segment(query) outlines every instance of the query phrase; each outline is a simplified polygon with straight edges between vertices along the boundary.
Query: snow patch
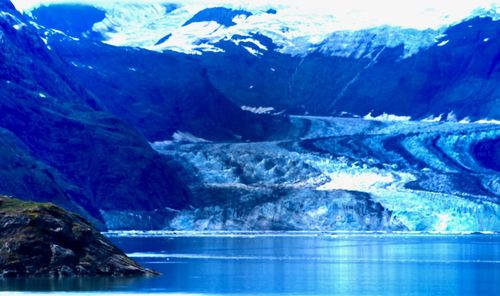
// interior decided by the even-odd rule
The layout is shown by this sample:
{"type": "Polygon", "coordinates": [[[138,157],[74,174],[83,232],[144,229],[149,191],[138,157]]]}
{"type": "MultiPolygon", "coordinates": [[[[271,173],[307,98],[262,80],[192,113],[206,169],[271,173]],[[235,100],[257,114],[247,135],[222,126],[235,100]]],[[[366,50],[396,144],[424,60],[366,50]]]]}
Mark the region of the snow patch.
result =
{"type": "Polygon", "coordinates": [[[412,175],[396,176],[392,173],[380,171],[380,172],[358,169],[359,170],[353,169],[352,170],[342,171],[337,171],[327,174],[330,179],[330,181],[318,187],[317,190],[348,190],[370,192],[377,189],[385,188],[391,185],[393,186],[399,180],[405,180],[400,184],[404,184],[415,179],[412,175]]]}
{"type": "Polygon", "coordinates": [[[436,215],[438,219],[437,225],[434,228],[434,230],[439,232],[443,232],[448,230],[448,225],[451,219],[451,217],[450,213],[445,213],[441,214],[436,214],[436,215]]]}
{"type": "Polygon", "coordinates": [[[257,114],[269,114],[275,110],[274,107],[258,107],[242,106],[241,109],[245,111],[251,112],[257,114]]]}
{"type": "Polygon", "coordinates": [[[247,38],[243,39],[236,39],[231,41],[238,46],[242,43],[251,43],[253,44],[261,50],[266,51],[268,50],[268,48],[260,43],[259,41],[251,38],[247,38]]]}
{"type": "Polygon", "coordinates": [[[436,45],[439,47],[443,46],[449,43],[449,40],[446,40],[442,41],[436,45]]]}
{"type": "Polygon", "coordinates": [[[259,51],[247,46],[241,46],[245,49],[251,54],[258,57],[258,56],[262,56],[263,54],[260,52],[259,51]]]}
{"type": "Polygon", "coordinates": [[[326,206],[322,206],[314,210],[308,211],[307,214],[308,215],[311,217],[315,218],[319,217],[324,216],[327,214],[328,214],[328,208],[326,206]]]}
{"type": "Polygon", "coordinates": [[[13,28],[16,30],[20,30],[27,25],[23,24],[25,23],[21,23],[13,25],[13,28]]]}

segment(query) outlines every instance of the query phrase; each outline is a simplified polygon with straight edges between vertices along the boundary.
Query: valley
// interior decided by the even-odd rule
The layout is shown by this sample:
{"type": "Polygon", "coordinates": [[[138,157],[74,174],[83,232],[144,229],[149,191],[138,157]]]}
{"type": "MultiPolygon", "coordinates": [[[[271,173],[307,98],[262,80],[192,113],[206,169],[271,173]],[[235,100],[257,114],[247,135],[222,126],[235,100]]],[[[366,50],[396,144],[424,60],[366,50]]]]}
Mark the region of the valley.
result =
{"type": "Polygon", "coordinates": [[[30,5],[3,0],[1,8],[0,105],[0,155],[0,193],[36,201],[50,201],[85,216],[102,230],[164,230],[245,231],[249,230],[483,232],[500,231],[500,187],[499,62],[500,34],[498,6],[486,2],[477,7],[468,5],[461,12],[425,11],[434,22],[423,23],[389,17],[384,21],[374,18],[381,10],[353,25],[344,16],[360,17],[352,11],[322,11],[311,8],[320,21],[309,19],[291,3],[227,4],[201,6],[190,3],[99,3],[30,5]]]}

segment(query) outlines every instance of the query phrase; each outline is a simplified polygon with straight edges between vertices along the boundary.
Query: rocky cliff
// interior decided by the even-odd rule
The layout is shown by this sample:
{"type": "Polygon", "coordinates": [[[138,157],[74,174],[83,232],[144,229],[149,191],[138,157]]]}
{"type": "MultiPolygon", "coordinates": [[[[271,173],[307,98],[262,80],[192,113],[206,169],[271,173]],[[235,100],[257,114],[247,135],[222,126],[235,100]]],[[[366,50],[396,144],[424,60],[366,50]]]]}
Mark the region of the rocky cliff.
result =
{"type": "Polygon", "coordinates": [[[67,212],[55,205],[20,201],[0,195],[0,276],[7,277],[47,276],[55,277],[72,276],[125,276],[152,275],[156,273],[142,267],[128,257],[79,215],[67,212]]]}

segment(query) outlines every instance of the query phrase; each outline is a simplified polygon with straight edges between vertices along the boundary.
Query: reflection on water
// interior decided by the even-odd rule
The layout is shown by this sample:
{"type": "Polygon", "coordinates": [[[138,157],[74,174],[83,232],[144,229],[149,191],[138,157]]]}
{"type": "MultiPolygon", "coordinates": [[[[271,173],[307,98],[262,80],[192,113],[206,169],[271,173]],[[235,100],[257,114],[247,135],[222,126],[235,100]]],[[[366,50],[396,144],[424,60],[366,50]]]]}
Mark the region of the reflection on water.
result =
{"type": "Polygon", "coordinates": [[[107,291],[153,293],[157,292],[219,294],[277,294],[372,295],[500,295],[500,235],[439,236],[404,235],[371,235],[347,236],[269,236],[207,237],[116,237],[112,239],[129,254],[146,266],[160,271],[164,275],[152,278],[92,279],[72,279],[58,280],[40,279],[0,281],[0,290],[47,291],[97,291],[107,291]]]}
{"type": "Polygon", "coordinates": [[[58,279],[35,278],[31,279],[0,279],[0,291],[85,291],[108,290],[126,288],[133,285],[134,282],[143,280],[139,278],[116,278],[94,277],[92,278],[80,278],[58,279]]]}

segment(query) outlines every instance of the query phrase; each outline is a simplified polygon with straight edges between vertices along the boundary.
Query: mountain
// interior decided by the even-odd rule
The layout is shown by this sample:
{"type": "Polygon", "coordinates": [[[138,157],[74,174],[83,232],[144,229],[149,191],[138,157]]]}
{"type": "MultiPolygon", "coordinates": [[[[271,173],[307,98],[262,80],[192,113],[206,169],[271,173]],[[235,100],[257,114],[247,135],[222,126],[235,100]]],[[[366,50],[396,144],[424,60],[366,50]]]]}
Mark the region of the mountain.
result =
{"type": "MultiPolygon", "coordinates": [[[[252,113],[243,110],[227,99],[208,80],[205,69],[189,57],[175,53],[168,55],[142,50],[115,47],[85,39],[79,40],[41,27],[21,14],[7,1],[2,1],[0,27],[2,34],[0,76],[0,111],[4,115],[0,119],[0,142],[2,165],[0,169],[0,193],[38,201],[50,201],[86,216],[101,227],[107,227],[110,219],[127,219],[131,212],[137,212],[140,218],[131,222],[134,228],[154,228],[173,210],[183,209],[197,203],[178,170],[177,160],[159,154],[151,148],[149,142],[176,139],[181,141],[202,138],[227,141],[261,140],[279,137],[291,133],[288,117],[252,113]]],[[[69,18],[58,20],[67,25],[69,18]]],[[[85,9],[81,16],[90,14],[85,9]]],[[[84,28],[76,25],[75,30],[84,28]]]]}
{"type": "Polygon", "coordinates": [[[98,103],[95,97],[67,74],[65,63],[44,42],[38,34],[38,30],[7,1],[1,1],[0,30],[1,37],[0,68],[0,113],[0,141],[2,164],[0,168],[0,193],[19,196],[39,201],[54,201],[68,209],[84,214],[100,225],[105,224],[101,214],[108,209],[130,210],[135,209],[152,210],[166,207],[183,208],[190,194],[178,179],[174,167],[169,160],[152,150],[145,137],[134,127],[106,111],[98,103]]]}
{"type": "MultiPolygon", "coordinates": [[[[499,47],[500,23],[488,17],[483,18],[477,17],[445,29],[441,41],[405,58],[405,48],[401,45],[395,47],[379,46],[374,53],[367,52],[355,53],[345,56],[335,56],[322,49],[300,57],[265,52],[259,57],[249,55],[230,42],[220,43],[226,54],[209,53],[207,58],[200,58],[206,63],[211,80],[225,94],[239,94],[230,98],[243,105],[271,106],[277,109],[284,109],[293,114],[330,115],[352,114],[362,116],[371,113],[376,116],[384,113],[402,115],[417,119],[446,115],[452,112],[460,119],[467,117],[476,120],[485,118],[499,119],[498,106],[500,95],[498,87],[500,80],[499,47]],[[250,70],[240,71],[224,66],[235,62],[239,64],[248,63],[250,70]],[[220,77],[235,77],[229,82],[220,77]],[[269,100],[261,98],[274,98],[269,100]]],[[[389,30],[357,32],[365,42],[369,43],[381,34],[395,34],[389,30]]],[[[340,33],[334,33],[331,38],[336,43],[359,36],[344,36],[340,33]]]]}
{"type": "Polygon", "coordinates": [[[86,86],[106,110],[127,121],[139,129],[151,142],[172,139],[173,135],[180,132],[189,133],[206,140],[227,141],[263,140],[282,137],[290,133],[290,123],[286,117],[252,113],[243,110],[224,96],[210,81],[205,67],[189,56],[173,52],[158,53],[145,50],[116,47],[83,39],[76,41],[64,35],[49,33],[47,40],[51,47],[66,63],[66,71],[75,80],[86,86]]]}
{"type": "Polygon", "coordinates": [[[23,16],[9,6],[3,7],[2,80],[0,111],[7,115],[0,118],[2,158],[6,162],[0,177],[12,182],[1,182],[0,191],[30,199],[50,200],[88,216],[109,229],[232,230],[493,231],[500,229],[499,116],[499,27],[498,6],[487,1],[467,4],[460,9],[428,8],[425,0],[413,7],[396,4],[399,14],[373,6],[352,8],[316,1],[298,6],[291,0],[224,3],[213,0],[147,4],[93,1],[77,4],[30,5],[16,0],[23,16]]]}
{"type": "Polygon", "coordinates": [[[174,4],[102,3],[98,2],[75,6],[61,4],[45,6],[27,10],[40,24],[79,38],[90,32],[100,35],[99,39],[111,45],[145,49],[162,52],[168,57],[179,51],[202,67],[212,86],[238,106],[254,108],[262,107],[297,115],[349,115],[363,116],[371,112],[375,116],[385,113],[420,119],[441,116],[445,118],[451,113],[459,119],[468,118],[474,120],[499,118],[499,54],[500,43],[499,7],[497,3],[488,1],[466,4],[455,10],[445,9],[437,3],[423,2],[412,8],[390,2],[404,15],[392,14],[380,3],[373,7],[358,7],[356,3],[348,6],[333,2],[328,5],[315,2],[303,6],[290,1],[251,3],[243,0],[220,6],[209,1],[202,5],[191,2],[174,4]],[[54,20],[60,11],[65,9],[67,19],[77,19],[86,26],[78,31],[74,24],[54,20]],[[86,18],[84,12],[88,10],[95,11],[86,18]]]}

